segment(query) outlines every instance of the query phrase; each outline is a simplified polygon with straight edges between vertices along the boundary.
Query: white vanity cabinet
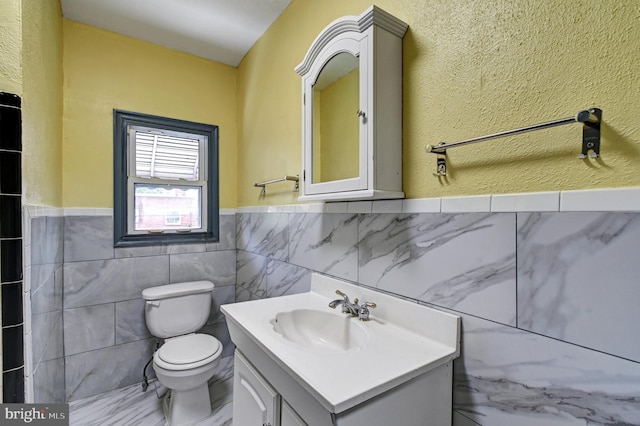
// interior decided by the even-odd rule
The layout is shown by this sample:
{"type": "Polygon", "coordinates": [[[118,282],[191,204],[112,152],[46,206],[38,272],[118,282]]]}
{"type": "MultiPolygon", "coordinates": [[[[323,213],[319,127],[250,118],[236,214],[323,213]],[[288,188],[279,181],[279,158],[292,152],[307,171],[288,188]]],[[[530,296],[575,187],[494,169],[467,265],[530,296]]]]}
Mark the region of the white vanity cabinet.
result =
{"type": "Polygon", "coordinates": [[[281,407],[281,421],[280,426],[305,426],[307,425],[289,405],[283,399],[281,407]]]}
{"type": "Polygon", "coordinates": [[[240,352],[236,351],[234,357],[234,383],[233,406],[233,422],[238,425],[273,426],[306,426],[307,424],[277,392],[240,352]]]}
{"type": "MultiPolygon", "coordinates": [[[[250,355],[245,356],[236,348],[235,361],[233,408],[234,424],[245,425],[284,426],[340,426],[389,425],[398,424],[410,426],[451,426],[452,382],[452,363],[447,363],[398,386],[372,399],[340,413],[330,412],[257,347],[244,347],[250,355]]],[[[344,383],[336,383],[336,386],[348,385],[349,381],[358,379],[345,376],[344,383]]]]}
{"type": "Polygon", "coordinates": [[[450,426],[452,421],[452,386],[453,360],[460,355],[460,318],[456,316],[330,277],[314,273],[311,278],[311,290],[306,293],[221,305],[235,347],[234,424],[245,425],[298,426],[302,425],[323,426],[401,425],[406,426],[450,426]],[[375,301],[377,306],[370,321],[361,321],[328,307],[336,296],[336,289],[359,300],[375,301]],[[289,327],[291,318],[295,319],[296,334],[289,327]],[[344,329],[350,330],[343,336],[344,329]]]}
{"type": "Polygon", "coordinates": [[[280,397],[272,387],[253,368],[237,351],[234,360],[234,374],[233,415],[234,423],[238,425],[273,426],[279,426],[280,401],[280,397]]]}
{"type": "Polygon", "coordinates": [[[408,25],[373,5],[359,16],[349,16],[338,19],[327,26],[313,42],[303,61],[295,70],[302,78],[303,108],[303,180],[301,201],[365,200],[403,198],[402,183],[402,41],[408,25]]]}
{"type": "Polygon", "coordinates": [[[233,398],[233,422],[238,425],[273,426],[308,426],[294,410],[240,352],[236,351],[234,357],[233,398]]]}

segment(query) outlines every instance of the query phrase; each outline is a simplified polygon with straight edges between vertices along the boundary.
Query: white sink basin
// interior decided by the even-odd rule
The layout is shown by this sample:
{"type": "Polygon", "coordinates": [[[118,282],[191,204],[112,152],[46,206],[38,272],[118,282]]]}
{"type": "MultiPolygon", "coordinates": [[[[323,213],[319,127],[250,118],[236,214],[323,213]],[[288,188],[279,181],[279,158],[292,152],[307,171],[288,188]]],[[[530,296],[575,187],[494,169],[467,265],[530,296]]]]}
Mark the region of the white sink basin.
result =
{"type": "Polygon", "coordinates": [[[221,309],[226,316],[231,338],[237,349],[253,361],[262,357],[270,359],[327,410],[332,413],[341,413],[388,390],[446,364],[459,356],[460,318],[453,315],[326,276],[313,273],[310,292],[305,293],[223,305],[221,309]],[[351,298],[377,303],[369,321],[361,321],[327,305],[336,298],[335,290],[341,290],[351,298]]]}
{"type": "Polygon", "coordinates": [[[296,309],[291,311],[279,312],[271,322],[275,331],[288,341],[310,350],[333,351],[347,351],[364,346],[368,340],[367,333],[361,324],[349,315],[312,309],[296,309]]]}

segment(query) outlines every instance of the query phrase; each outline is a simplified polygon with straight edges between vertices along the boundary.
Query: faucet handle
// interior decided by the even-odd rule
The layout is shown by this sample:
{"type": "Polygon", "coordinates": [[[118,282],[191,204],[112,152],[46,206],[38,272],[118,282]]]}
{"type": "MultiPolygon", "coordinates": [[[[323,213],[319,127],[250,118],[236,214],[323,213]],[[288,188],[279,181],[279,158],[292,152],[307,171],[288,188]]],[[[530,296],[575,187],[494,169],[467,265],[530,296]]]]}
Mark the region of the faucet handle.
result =
{"type": "Polygon", "coordinates": [[[366,302],[358,306],[358,317],[360,321],[368,321],[370,313],[369,308],[376,308],[378,304],[371,302],[366,302]]]}
{"type": "Polygon", "coordinates": [[[336,290],[335,293],[340,296],[343,297],[344,300],[347,301],[349,300],[348,296],[343,292],[339,290],[336,290]]]}

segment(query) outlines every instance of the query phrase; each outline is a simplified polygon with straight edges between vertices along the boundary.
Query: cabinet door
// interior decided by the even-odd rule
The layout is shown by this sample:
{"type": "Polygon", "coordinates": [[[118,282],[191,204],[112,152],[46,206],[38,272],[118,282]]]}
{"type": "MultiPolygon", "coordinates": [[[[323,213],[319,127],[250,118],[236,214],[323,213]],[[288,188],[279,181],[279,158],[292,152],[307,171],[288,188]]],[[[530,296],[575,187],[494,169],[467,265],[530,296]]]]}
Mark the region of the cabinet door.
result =
{"type": "Polygon", "coordinates": [[[234,361],[234,380],[233,403],[233,423],[238,425],[257,426],[279,426],[279,405],[280,400],[279,396],[276,392],[236,349],[234,361]]]}
{"type": "Polygon", "coordinates": [[[289,405],[282,399],[281,414],[281,421],[280,426],[308,426],[289,405]]]}

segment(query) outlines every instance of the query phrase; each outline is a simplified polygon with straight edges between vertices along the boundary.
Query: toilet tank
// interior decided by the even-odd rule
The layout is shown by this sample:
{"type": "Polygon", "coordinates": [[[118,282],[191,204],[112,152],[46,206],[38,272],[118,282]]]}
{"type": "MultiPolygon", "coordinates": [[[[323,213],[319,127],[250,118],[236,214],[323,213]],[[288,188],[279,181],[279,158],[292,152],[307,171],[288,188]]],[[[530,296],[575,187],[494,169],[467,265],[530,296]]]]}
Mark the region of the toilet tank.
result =
{"type": "Polygon", "coordinates": [[[167,338],[195,332],[205,325],[210,314],[214,284],[209,281],[191,281],[147,288],[142,291],[142,297],[145,301],[145,318],[147,327],[153,336],[167,338]]]}

